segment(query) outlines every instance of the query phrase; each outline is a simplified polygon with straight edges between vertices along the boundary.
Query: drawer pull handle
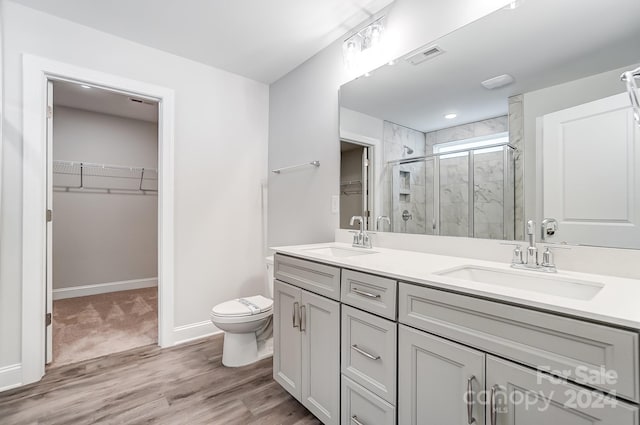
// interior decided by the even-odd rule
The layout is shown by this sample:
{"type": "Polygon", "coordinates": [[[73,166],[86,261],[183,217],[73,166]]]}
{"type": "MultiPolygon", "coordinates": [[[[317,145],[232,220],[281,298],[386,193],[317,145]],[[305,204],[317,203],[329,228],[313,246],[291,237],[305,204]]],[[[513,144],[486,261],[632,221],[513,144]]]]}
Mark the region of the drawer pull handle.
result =
{"type": "Polygon", "coordinates": [[[379,355],[375,355],[371,354],[364,350],[363,350],[356,345],[355,344],[350,347],[353,349],[353,350],[366,357],[373,360],[379,360],[381,357],[379,355]]]}
{"type": "Polygon", "coordinates": [[[467,391],[466,395],[467,413],[467,417],[468,425],[475,424],[476,420],[473,416],[473,411],[475,400],[475,394],[473,390],[473,381],[476,377],[472,375],[467,380],[467,391]]]}
{"type": "Polygon", "coordinates": [[[366,425],[363,422],[359,421],[356,415],[354,415],[351,417],[351,421],[356,425],[366,425]]]}
{"type": "Polygon", "coordinates": [[[300,311],[299,328],[301,332],[307,331],[306,330],[306,306],[304,305],[300,307],[300,311]]]}
{"type": "Polygon", "coordinates": [[[490,398],[490,424],[492,425],[496,425],[497,417],[496,394],[497,390],[499,390],[500,386],[496,384],[491,387],[490,398]]]}
{"type": "Polygon", "coordinates": [[[356,288],[351,288],[352,292],[365,297],[377,299],[382,297],[381,296],[380,294],[375,294],[368,292],[363,291],[356,288]]]}
{"type": "Polygon", "coordinates": [[[293,318],[292,316],[293,327],[295,328],[300,326],[299,317],[299,303],[297,302],[295,302],[293,306],[293,318]]]}

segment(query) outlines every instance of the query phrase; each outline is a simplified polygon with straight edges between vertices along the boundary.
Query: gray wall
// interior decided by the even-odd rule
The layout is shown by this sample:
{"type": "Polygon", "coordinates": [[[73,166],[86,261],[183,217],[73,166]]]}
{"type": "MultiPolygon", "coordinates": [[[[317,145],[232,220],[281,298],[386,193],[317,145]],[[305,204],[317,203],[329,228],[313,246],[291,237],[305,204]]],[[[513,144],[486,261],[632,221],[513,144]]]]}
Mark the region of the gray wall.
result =
{"type": "MultiPolygon", "coordinates": [[[[269,113],[269,169],[320,159],[321,165],[317,170],[305,170],[294,173],[269,176],[268,241],[270,246],[290,244],[331,241],[339,224],[339,215],[331,212],[331,196],[339,193],[339,166],[340,162],[338,116],[339,112],[338,97],[339,85],[356,76],[345,73],[342,56],[343,37],[270,86],[269,113]]],[[[379,56],[376,65],[381,65],[391,59],[407,53],[437,38],[481,17],[506,4],[504,0],[495,0],[479,2],[470,0],[436,1],[412,0],[396,0],[390,7],[387,16],[387,33],[390,41],[385,52],[379,56]]]]}
{"type": "Polygon", "coordinates": [[[175,336],[184,338],[180,326],[203,324],[193,329],[202,334],[216,330],[209,323],[209,310],[216,304],[232,298],[264,293],[265,274],[262,240],[262,210],[261,187],[266,178],[266,160],[268,125],[268,87],[264,84],[120,38],[4,0],[2,9],[4,61],[4,117],[2,179],[2,204],[0,214],[0,367],[21,362],[22,179],[23,146],[22,133],[22,58],[25,53],[172,89],[175,93],[175,135],[174,274],[175,286],[173,295],[175,336]]]}
{"type": "MultiPolygon", "coordinates": [[[[70,192],[55,190],[53,194],[53,209],[55,213],[53,224],[53,289],[155,277],[157,273],[157,195],[153,195],[88,192],[70,192]]],[[[55,106],[53,125],[53,160],[66,160],[157,169],[158,148],[158,130],[157,123],[130,119],[59,106],[55,106]]],[[[108,179],[101,179],[100,184],[109,184],[108,179]]],[[[54,173],[54,184],[59,181],[54,173]]]]}

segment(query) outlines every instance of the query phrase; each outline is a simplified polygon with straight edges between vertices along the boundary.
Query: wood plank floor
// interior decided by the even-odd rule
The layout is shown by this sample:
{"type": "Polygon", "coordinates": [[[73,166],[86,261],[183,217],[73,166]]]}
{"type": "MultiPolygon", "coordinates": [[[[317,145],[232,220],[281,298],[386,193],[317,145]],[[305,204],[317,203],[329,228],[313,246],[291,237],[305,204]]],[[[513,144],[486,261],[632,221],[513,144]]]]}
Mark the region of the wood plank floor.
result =
{"type": "Polygon", "coordinates": [[[286,425],[321,424],[311,414],[272,379],[272,358],[241,368],[226,368],[221,364],[222,348],[222,334],[196,342],[162,350],[155,346],[148,346],[79,363],[50,369],[39,383],[0,393],[0,425],[35,424],[190,424],[237,424],[286,425]]]}

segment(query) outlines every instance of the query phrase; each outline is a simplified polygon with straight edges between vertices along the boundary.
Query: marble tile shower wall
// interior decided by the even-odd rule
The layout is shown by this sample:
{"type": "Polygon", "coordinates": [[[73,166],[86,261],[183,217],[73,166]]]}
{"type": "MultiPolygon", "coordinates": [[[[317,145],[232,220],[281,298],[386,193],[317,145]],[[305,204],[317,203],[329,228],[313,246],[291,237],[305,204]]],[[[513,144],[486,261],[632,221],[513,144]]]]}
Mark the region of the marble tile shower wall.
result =
{"type": "Polygon", "coordinates": [[[449,236],[469,236],[469,187],[468,158],[466,155],[449,158],[441,158],[440,164],[440,235],[449,236]]]}
{"type": "MultiPolygon", "coordinates": [[[[474,160],[474,237],[496,239],[503,239],[504,229],[504,195],[503,160],[502,151],[475,155],[474,160]]],[[[442,159],[440,165],[440,234],[448,236],[469,236],[469,173],[467,156],[442,159]]],[[[447,128],[426,133],[425,137],[428,153],[433,153],[433,145],[500,133],[508,131],[508,115],[447,128]]]]}
{"type": "MultiPolygon", "coordinates": [[[[383,214],[391,218],[393,231],[411,233],[425,233],[426,221],[425,213],[426,209],[425,167],[423,163],[401,165],[385,167],[383,178],[383,214]],[[406,221],[402,219],[402,213],[405,209],[412,217],[406,221]]],[[[425,155],[425,136],[422,132],[385,121],[383,127],[384,163],[399,159],[425,155]],[[414,151],[408,155],[405,145],[414,151]]]]}
{"type": "MultiPolygon", "coordinates": [[[[434,190],[438,190],[439,200],[440,229],[439,234],[450,236],[469,236],[469,173],[467,155],[440,160],[440,188],[434,188],[434,160],[428,160],[424,162],[386,167],[383,191],[383,213],[391,218],[393,231],[405,233],[435,234],[434,190]],[[402,218],[404,210],[410,217],[407,221],[402,218]]],[[[513,200],[504,201],[504,160],[502,151],[475,155],[474,160],[474,206],[473,211],[474,229],[473,236],[480,238],[501,239],[513,239],[513,227],[504,228],[504,214],[513,217],[513,200]]],[[[418,131],[389,122],[383,122],[384,162],[400,159],[432,154],[434,145],[509,131],[510,117],[503,116],[426,133],[418,131]],[[408,146],[415,151],[408,155],[404,146],[408,146]]],[[[506,171],[513,174],[514,170],[511,166],[506,171]]]]}
{"type": "Polygon", "coordinates": [[[502,151],[476,154],[474,158],[474,182],[475,186],[474,195],[475,199],[474,206],[474,237],[490,239],[503,239],[505,234],[509,234],[509,229],[504,228],[505,205],[504,198],[504,155],[502,151]]]}

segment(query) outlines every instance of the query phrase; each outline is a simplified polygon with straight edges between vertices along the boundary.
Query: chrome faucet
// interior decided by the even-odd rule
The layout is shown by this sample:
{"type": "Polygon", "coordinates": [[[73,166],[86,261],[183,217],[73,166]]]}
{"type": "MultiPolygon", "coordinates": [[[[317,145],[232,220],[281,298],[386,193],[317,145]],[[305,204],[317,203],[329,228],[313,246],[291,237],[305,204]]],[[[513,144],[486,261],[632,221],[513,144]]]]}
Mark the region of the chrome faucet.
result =
{"type": "MultiPolygon", "coordinates": [[[[556,266],[553,262],[553,256],[551,252],[555,247],[547,246],[542,258],[542,262],[539,261],[539,252],[536,243],[536,223],[532,220],[527,221],[527,232],[529,245],[524,253],[527,257],[523,258],[523,252],[519,243],[507,243],[515,246],[512,259],[511,267],[515,268],[533,270],[551,273],[557,272],[556,266]]],[[[543,223],[543,228],[553,222],[556,224],[555,229],[557,229],[557,222],[552,219],[546,219],[543,223]]]]}
{"type": "Polygon", "coordinates": [[[359,221],[360,227],[359,232],[355,232],[353,239],[352,247],[368,248],[372,248],[370,237],[365,229],[365,219],[361,216],[352,216],[350,221],[350,225],[353,226],[355,221],[359,221]]]}
{"type": "Polygon", "coordinates": [[[387,216],[378,216],[376,220],[376,230],[379,231],[381,230],[381,226],[380,223],[381,221],[386,222],[390,227],[391,222],[389,217],[387,216]]]}

